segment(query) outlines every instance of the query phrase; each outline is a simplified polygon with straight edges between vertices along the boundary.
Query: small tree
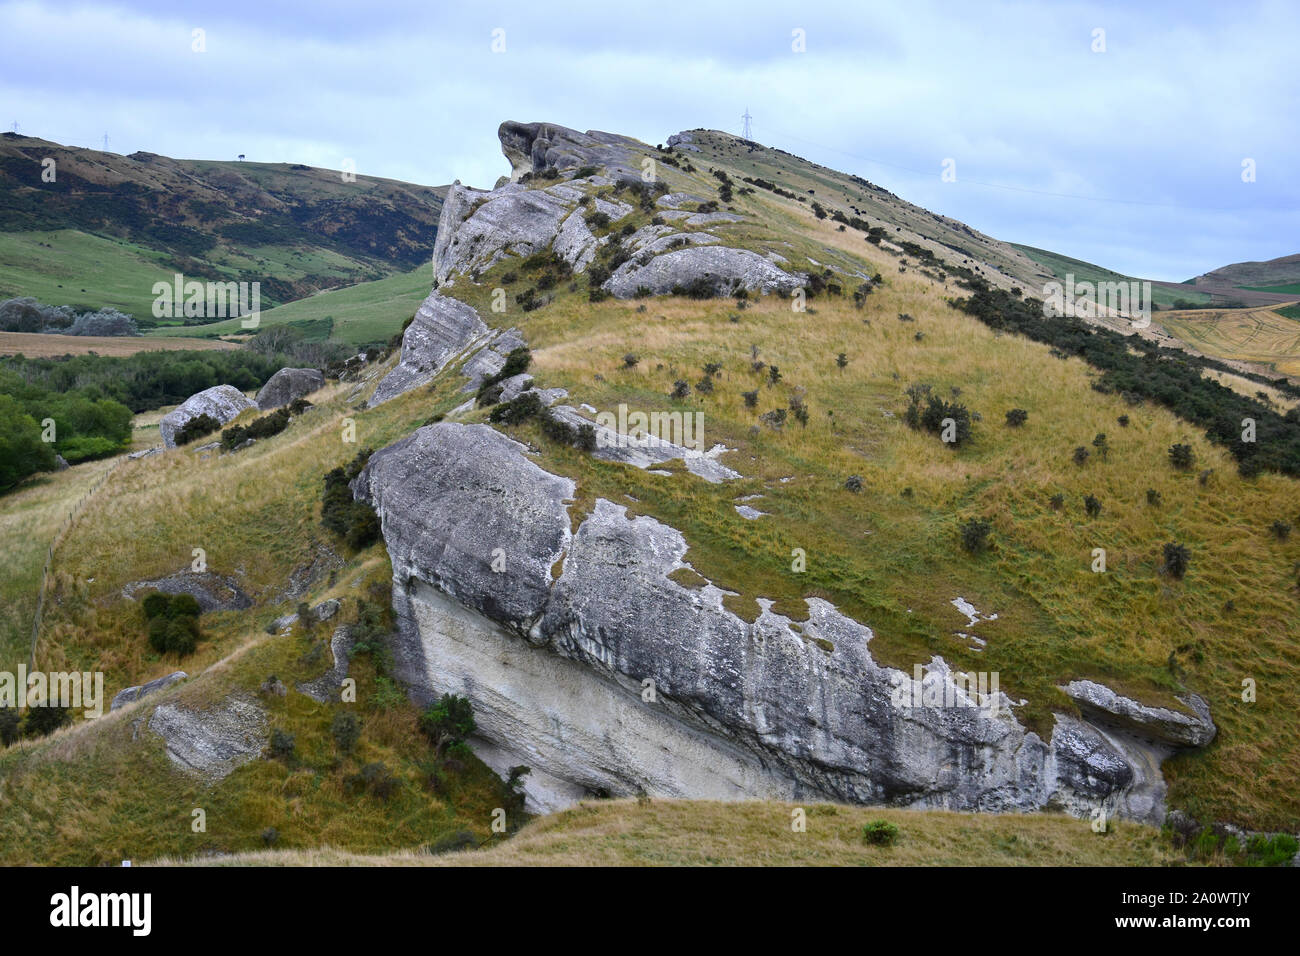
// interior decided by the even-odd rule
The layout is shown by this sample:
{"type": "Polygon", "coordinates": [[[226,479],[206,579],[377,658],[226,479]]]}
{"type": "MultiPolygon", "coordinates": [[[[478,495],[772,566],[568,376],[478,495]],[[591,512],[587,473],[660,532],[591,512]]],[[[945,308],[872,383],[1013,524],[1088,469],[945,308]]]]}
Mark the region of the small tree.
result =
{"type": "Polygon", "coordinates": [[[1170,447],[1168,454],[1171,465],[1180,470],[1190,470],[1193,466],[1195,459],[1194,451],[1189,444],[1176,443],[1170,447]]]}
{"type": "Polygon", "coordinates": [[[475,730],[475,723],[470,702],[467,698],[452,694],[445,694],[421,713],[417,721],[417,729],[434,745],[437,756],[440,760],[448,747],[463,742],[464,738],[475,730]]]}
{"type": "Polygon", "coordinates": [[[1109,449],[1105,433],[1098,433],[1095,437],[1092,443],[1100,457],[1104,460],[1107,458],[1109,449]]]}

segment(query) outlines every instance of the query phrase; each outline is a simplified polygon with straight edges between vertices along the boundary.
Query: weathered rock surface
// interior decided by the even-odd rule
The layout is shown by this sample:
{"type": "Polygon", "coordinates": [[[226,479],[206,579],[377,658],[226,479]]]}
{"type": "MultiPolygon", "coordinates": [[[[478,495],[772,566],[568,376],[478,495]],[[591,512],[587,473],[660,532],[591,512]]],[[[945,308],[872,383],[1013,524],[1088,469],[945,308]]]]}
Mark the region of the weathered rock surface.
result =
{"type": "Polygon", "coordinates": [[[550,167],[563,171],[589,165],[602,168],[605,175],[615,179],[640,181],[639,156],[645,154],[645,147],[628,137],[596,131],[584,133],[554,124],[505,121],[497,130],[503,153],[512,165],[512,179],[516,180],[524,174],[550,167]]]}
{"type": "Polygon", "coordinates": [[[240,588],[234,579],[208,571],[196,572],[185,569],[163,578],[129,583],[122,589],[123,596],[133,599],[142,591],[155,590],[172,595],[184,593],[194,596],[203,612],[247,609],[252,606],[252,601],[240,588]]]}
{"type": "Polygon", "coordinates": [[[1110,688],[1092,681],[1076,679],[1062,689],[1079,707],[1081,712],[1098,721],[1149,739],[1154,743],[1176,747],[1202,747],[1211,742],[1216,734],[1216,728],[1211,718],[1208,704],[1196,694],[1177,698],[1190,709],[1191,714],[1160,707],[1151,707],[1120,695],[1110,688]]]}
{"type": "Polygon", "coordinates": [[[487,340],[491,332],[472,307],[435,291],[423,302],[403,336],[401,355],[398,365],[379,383],[369,401],[369,406],[373,407],[398,395],[427,383],[453,360],[475,345],[487,340]]]}
{"type": "Polygon", "coordinates": [[[340,688],[348,673],[351,650],[355,642],[352,636],[351,628],[345,625],[335,629],[331,637],[330,650],[333,660],[332,667],[319,677],[296,685],[298,691],[321,703],[340,701],[340,688]]]}
{"type": "Polygon", "coordinates": [[[306,396],[323,387],[326,379],[319,370],[312,368],[282,368],[271,377],[258,393],[256,399],[257,407],[262,410],[269,410],[290,404],[295,400],[306,396]]]}
{"type": "Polygon", "coordinates": [[[485,194],[453,183],[441,213],[433,260],[435,278],[439,284],[447,282],[454,274],[475,272],[489,268],[507,255],[527,256],[550,247],[559,232],[561,223],[577,203],[554,189],[530,189],[518,183],[511,183],[485,194]]]}
{"type": "Polygon", "coordinates": [[[144,684],[126,688],[116,694],[111,702],[110,710],[114,711],[125,705],[141,699],[189,677],[185,671],[176,671],[167,675],[148,682],[144,684]]]}
{"type": "Polygon", "coordinates": [[[200,777],[209,783],[221,780],[241,765],[260,756],[268,740],[268,719],[264,710],[253,702],[239,697],[230,697],[217,707],[200,711],[169,703],[159,704],[146,723],[149,730],[165,740],[167,757],[180,769],[200,777]]]}
{"type": "Polygon", "coordinates": [[[1152,820],[1161,812],[1163,782],[1125,735],[1062,715],[1048,742],[1019,724],[1011,701],[991,687],[970,687],[937,656],[917,676],[877,664],[870,653],[871,629],[813,598],[804,623],[775,614],[766,600],[752,624],[728,611],[716,586],[688,589],[668,576],[685,565],[686,541],[677,530],[602,499],[571,535],[568,509],[573,483],[541,470],[517,443],[486,426],[431,425],[375,455],[352,487],[378,509],[393,568],[397,672],[422,702],[449,690],[471,697],[480,730],[474,743],[491,766],[527,763],[529,803],[538,809],[559,806],[592,792],[714,798],[778,796],[999,811],[1053,807],[1084,815],[1096,807],[1152,820]]]}
{"type": "MultiPolygon", "coordinates": [[[[665,462],[677,459],[682,460],[688,471],[712,483],[718,483],[739,478],[739,473],[716,460],[716,456],[727,449],[719,445],[707,452],[670,441],[672,434],[649,434],[637,435],[626,429],[621,435],[617,429],[585,417],[571,406],[560,406],[554,409],[554,416],[575,428],[590,424],[596,432],[596,450],[591,454],[600,459],[618,462],[642,469],[650,469],[665,462]]],[[[676,413],[676,417],[681,420],[681,413],[676,413]]]]}
{"type": "Polygon", "coordinates": [[[788,293],[804,284],[806,276],[788,273],[752,251],[719,246],[698,246],[667,252],[654,257],[644,264],[635,259],[619,267],[604,285],[605,289],[620,298],[630,298],[643,286],[653,294],[667,294],[677,286],[685,287],[697,280],[705,280],[720,296],[742,288],[750,292],[769,292],[788,293]]]}
{"type": "Polygon", "coordinates": [[[192,395],[176,408],[161,418],[159,425],[160,433],[166,448],[175,448],[174,434],[192,419],[204,414],[209,415],[223,425],[229,422],[248,409],[257,406],[233,385],[219,385],[192,395]]]}

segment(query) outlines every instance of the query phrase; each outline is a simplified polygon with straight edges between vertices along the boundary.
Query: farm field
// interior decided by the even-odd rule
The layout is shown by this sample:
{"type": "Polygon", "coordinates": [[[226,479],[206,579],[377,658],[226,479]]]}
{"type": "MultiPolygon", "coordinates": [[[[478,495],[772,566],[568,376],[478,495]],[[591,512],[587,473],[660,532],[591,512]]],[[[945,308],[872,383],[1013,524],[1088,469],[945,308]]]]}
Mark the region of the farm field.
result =
{"type": "Polygon", "coordinates": [[[1244,309],[1216,309],[1163,313],[1157,319],[1169,332],[1197,350],[1212,357],[1252,363],[1291,376],[1300,375],[1300,319],[1289,317],[1276,308],[1248,308],[1244,309]]]}
{"type": "Polygon", "coordinates": [[[105,337],[34,333],[0,332],[0,355],[24,355],[31,358],[93,353],[104,356],[120,357],[147,351],[166,351],[232,349],[239,346],[220,340],[177,336],[169,338],[153,337],[105,337]]]}

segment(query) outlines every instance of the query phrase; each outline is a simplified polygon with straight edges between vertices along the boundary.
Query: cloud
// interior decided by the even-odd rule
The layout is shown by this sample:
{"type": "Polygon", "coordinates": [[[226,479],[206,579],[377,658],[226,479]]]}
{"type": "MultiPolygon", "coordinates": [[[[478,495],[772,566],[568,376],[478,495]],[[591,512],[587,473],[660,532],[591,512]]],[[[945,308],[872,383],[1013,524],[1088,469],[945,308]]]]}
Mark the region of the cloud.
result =
{"type": "Polygon", "coordinates": [[[1299,74],[1292,66],[1300,11],[1286,3],[1144,5],[910,2],[905,5],[751,3],[732,6],[669,2],[654,5],[502,3],[461,7],[413,2],[320,0],[309,7],[245,0],[197,1],[179,13],[171,1],[58,3],[0,2],[0,98],[26,133],[75,145],[100,146],[105,131],[115,152],[143,150],[190,158],[235,157],[337,167],[350,158],[360,172],[431,184],[460,180],[488,186],[507,170],[494,134],[506,118],[623,132],[656,144],[681,128],[739,129],[741,111],[751,108],[756,139],[870,180],[920,204],[1004,239],[1045,247],[1145,277],[1179,280],[1237,260],[1296,253],[1299,74]],[[938,179],[945,158],[956,160],[957,182],[938,179]],[[1241,162],[1256,161],[1258,181],[1242,183],[1241,162]],[[504,29],[505,53],[492,53],[493,29],[504,29]],[[791,49],[796,30],[804,31],[806,53],[791,49]],[[1096,29],[1105,30],[1105,52],[1093,52],[1096,29]],[[202,30],[206,52],[193,52],[194,30],[202,30]]]}

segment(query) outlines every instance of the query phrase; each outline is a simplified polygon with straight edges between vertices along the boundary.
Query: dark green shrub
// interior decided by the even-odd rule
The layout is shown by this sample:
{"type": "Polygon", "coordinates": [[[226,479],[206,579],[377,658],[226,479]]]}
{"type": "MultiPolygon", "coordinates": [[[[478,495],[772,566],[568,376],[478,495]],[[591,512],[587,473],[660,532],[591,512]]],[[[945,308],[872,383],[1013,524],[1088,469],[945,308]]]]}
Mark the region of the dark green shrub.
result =
{"type": "Polygon", "coordinates": [[[961,541],[963,549],[972,554],[978,554],[987,550],[990,544],[989,539],[992,528],[991,523],[988,519],[976,517],[965,521],[961,527],[961,541]]]}
{"type": "Polygon", "coordinates": [[[1164,544],[1163,550],[1164,564],[1161,570],[1176,579],[1182,579],[1186,573],[1190,560],[1190,553],[1185,546],[1173,542],[1164,544]]]}
{"type": "Polygon", "coordinates": [[[1162,495],[1158,490],[1149,488],[1146,492],[1146,498],[1148,505],[1158,507],[1162,502],[1162,495]]]}
{"type": "Polygon", "coordinates": [[[462,742],[476,728],[471,703],[467,698],[452,694],[445,694],[422,712],[417,720],[417,730],[429,740],[439,758],[450,745],[462,742]]]}
{"type": "Polygon", "coordinates": [[[851,475],[846,480],[844,484],[845,489],[855,493],[860,492],[863,485],[862,478],[858,475],[851,475]]]}
{"type": "Polygon", "coordinates": [[[1076,465],[1083,466],[1087,461],[1090,456],[1089,450],[1083,446],[1077,446],[1072,453],[1072,459],[1076,465]]]}
{"type": "Polygon", "coordinates": [[[187,616],[197,618],[201,613],[201,606],[193,595],[186,593],[179,593],[171,596],[167,612],[168,616],[173,618],[187,616]]]}
{"type": "Polygon", "coordinates": [[[219,429],[222,425],[218,420],[207,414],[200,414],[186,422],[183,426],[174,433],[174,440],[177,445],[183,445],[208,435],[219,429]]]}
{"type": "Polygon", "coordinates": [[[24,723],[24,731],[27,736],[44,736],[60,728],[71,719],[71,709],[55,706],[29,707],[24,723]]]}
{"type": "Polygon", "coordinates": [[[1177,443],[1170,447],[1168,454],[1171,465],[1180,470],[1191,470],[1195,460],[1194,452],[1190,445],[1177,443]]]}
{"type": "Polygon", "coordinates": [[[1292,530],[1292,526],[1290,522],[1280,519],[1273,522],[1271,528],[1273,535],[1280,541],[1286,541],[1292,530]]]}
{"type": "Polygon", "coordinates": [[[1059,511],[1063,507],[1064,501],[1064,495],[1061,493],[1055,493],[1049,500],[1050,507],[1054,510],[1059,511]]]}
{"type": "Polygon", "coordinates": [[[510,402],[498,405],[493,409],[489,416],[491,422],[500,424],[515,425],[537,416],[543,411],[543,406],[539,396],[535,391],[530,390],[525,392],[510,402]]]}
{"type": "Polygon", "coordinates": [[[1098,517],[1101,511],[1101,505],[1100,500],[1090,494],[1084,498],[1085,512],[1090,517],[1098,517]]]}
{"type": "Polygon", "coordinates": [[[1027,410],[1017,408],[1006,411],[1006,423],[1008,426],[1017,427],[1024,424],[1027,419],[1027,410]]]}
{"type": "Polygon", "coordinates": [[[0,746],[8,747],[18,740],[20,733],[20,716],[16,708],[4,707],[0,709],[0,746]]]}
{"type": "Polygon", "coordinates": [[[274,758],[286,759],[292,756],[295,750],[296,744],[295,736],[278,727],[273,729],[269,745],[270,755],[274,758]]]}
{"type": "Polygon", "coordinates": [[[183,657],[193,652],[196,648],[200,634],[197,618],[188,616],[170,618],[166,623],[165,638],[165,647],[167,652],[183,657]]]}
{"type": "Polygon", "coordinates": [[[684,399],[689,396],[690,390],[689,383],[682,379],[677,379],[674,384],[671,397],[675,399],[684,399]]]}
{"type": "Polygon", "coordinates": [[[356,716],[350,712],[342,711],[335,714],[331,727],[331,732],[339,752],[346,755],[352,753],[360,735],[359,725],[356,716]]]}
{"type": "Polygon", "coordinates": [[[898,826],[885,820],[875,820],[863,826],[863,838],[865,842],[878,846],[892,846],[896,844],[900,832],[898,826]]]}
{"type": "Polygon", "coordinates": [[[171,596],[162,592],[154,591],[147,595],[142,602],[142,609],[147,621],[157,618],[167,616],[171,605],[171,596]]]}
{"type": "Polygon", "coordinates": [[[167,651],[167,637],[169,621],[164,615],[150,619],[147,628],[148,641],[152,649],[160,654],[167,651]]]}

